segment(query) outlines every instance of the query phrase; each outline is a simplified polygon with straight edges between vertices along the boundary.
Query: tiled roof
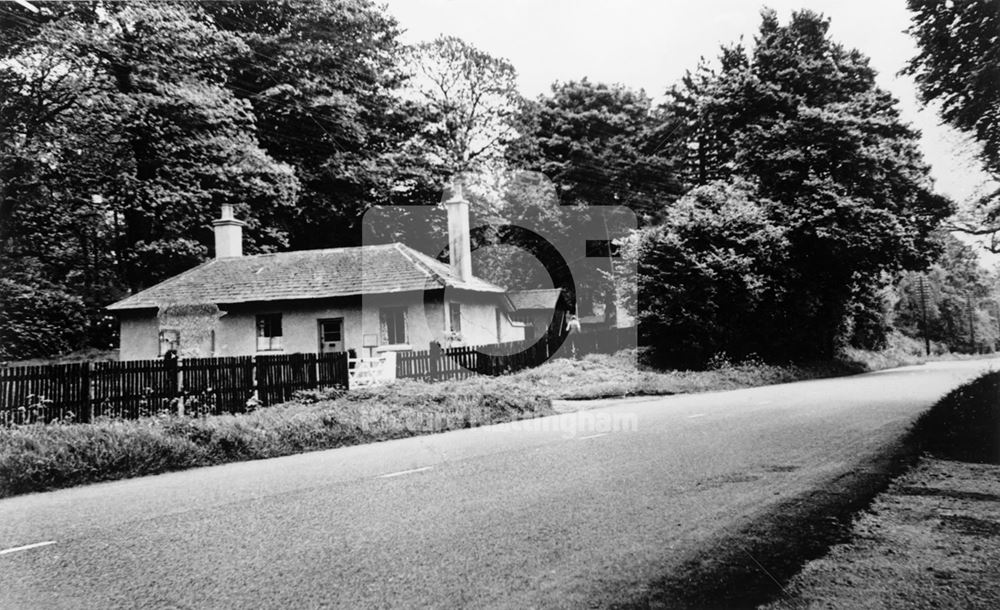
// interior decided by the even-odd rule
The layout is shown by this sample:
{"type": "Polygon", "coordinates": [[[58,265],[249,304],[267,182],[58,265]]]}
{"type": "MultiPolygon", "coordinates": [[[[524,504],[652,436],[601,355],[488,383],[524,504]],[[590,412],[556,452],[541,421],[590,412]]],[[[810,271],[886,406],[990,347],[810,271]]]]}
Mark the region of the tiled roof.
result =
{"type": "Polygon", "coordinates": [[[553,289],[536,289],[530,290],[512,291],[507,294],[509,298],[516,310],[522,310],[541,309],[550,310],[555,309],[561,293],[560,289],[555,288],[553,289]]]}
{"type": "Polygon", "coordinates": [[[243,302],[325,298],[369,294],[385,294],[448,287],[480,292],[503,293],[503,289],[478,278],[464,283],[453,275],[449,266],[402,244],[395,244],[303,251],[214,259],[108,306],[110,310],[143,309],[183,303],[239,303],[243,302]]]}

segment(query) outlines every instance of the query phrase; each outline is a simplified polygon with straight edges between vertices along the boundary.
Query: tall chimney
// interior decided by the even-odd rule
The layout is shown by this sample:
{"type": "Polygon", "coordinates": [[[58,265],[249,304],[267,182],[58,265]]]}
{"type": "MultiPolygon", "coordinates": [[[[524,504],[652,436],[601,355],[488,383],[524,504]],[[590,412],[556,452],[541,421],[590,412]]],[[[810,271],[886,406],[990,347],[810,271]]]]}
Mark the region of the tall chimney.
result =
{"type": "Polygon", "coordinates": [[[238,257],[242,256],[242,230],[246,223],[234,218],[232,204],[222,204],[221,218],[213,221],[215,240],[215,254],[216,258],[238,257]]]}
{"type": "Polygon", "coordinates": [[[457,181],[453,184],[451,197],[445,202],[448,218],[449,260],[452,274],[461,281],[466,282],[472,280],[472,269],[469,218],[469,204],[463,197],[461,185],[457,181]]]}

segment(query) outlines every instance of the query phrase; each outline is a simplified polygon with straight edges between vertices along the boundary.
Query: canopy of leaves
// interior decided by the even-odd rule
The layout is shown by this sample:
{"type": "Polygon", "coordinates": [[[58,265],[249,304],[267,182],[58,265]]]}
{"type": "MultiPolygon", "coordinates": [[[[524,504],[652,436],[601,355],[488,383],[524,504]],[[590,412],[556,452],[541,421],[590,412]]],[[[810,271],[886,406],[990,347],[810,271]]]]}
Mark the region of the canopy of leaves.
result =
{"type": "Polygon", "coordinates": [[[657,357],[669,364],[686,367],[704,366],[713,355],[724,353],[739,359],[764,350],[775,343],[762,335],[774,330],[775,303],[781,299],[783,287],[776,280],[779,270],[787,261],[789,246],[785,230],[772,221],[774,203],[757,198],[753,184],[738,179],[731,182],[718,182],[695,188],[667,210],[662,224],[641,230],[627,246],[626,256],[636,260],[638,277],[638,312],[642,332],[651,343],[658,346],[657,357]]]}
{"type": "MultiPolygon", "coordinates": [[[[908,64],[904,72],[915,77],[924,103],[938,102],[941,117],[953,126],[972,134],[982,147],[980,156],[984,167],[996,181],[1000,181],[1000,0],[907,0],[913,22],[908,31],[916,40],[920,52],[908,64]]],[[[959,225],[968,233],[992,235],[991,250],[1000,251],[997,233],[1000,229],[1000,191],[995,188],[967,210],[972,222],[959,225]]]]}
{"type": "Polygon", "coordinates": [[[524,121],[532,128],[510,151],[509,158],[517,166],[542,172],[557,184],[562,205],[625,205],[633,209],[641,220],[648,222],[657,217],[667,205],[679,196],[681,188],[672,160],[676,139],[653,117],[650,98],[643,91],[633,91],[622,86],[595,83],[585,79],[555,84],[551,95],[542,97],[527,108],[524,121]]]}
{"type": "Polygon", "coordinates": [[[517,121],[523,101],[517,87],[517,72],[507,60],[494,57],[454,36],[442,36],[432,41],[417,45],[410,51],[409,60],[413,76],[410,86],[417,98],[425,102],[430,113],[430,120],[424,125],[416,142],[429,162],[448,176],[479,169],[500,160],[508,143],[518,135],[517,121]]]}
{"type": "Polygon", "coordinates": [[[741,177],[754,183],[758,198],[773,201],[769,220],[787,230],[789,264],[781,270],[784,299],[778,308],[800,345],[787,347],[790,354],[802,357],[831,356],[839,339],[843,340],[860,295],[899,269],[923,267],[937,251],[930,234],[951,212],[950,202],[932,192],[932,184],[917,145],[917,133],[901,122],[894,98],[877,86],[866,57],[829,39],[829,21],[809,11],[794,13],[788,25],[781,25],[773,11],[764,11],[755,47],[748,53],[740,47],[725,48],[718,72],[703,69],[672,92],[664,113],[684,122],[683,132],[697,150],[698,171],[687,173],[688,178],[741,177]]]}
{"type": "Polygon", "coordinates": [[[939,101],[941,117],[956,127],[973,132],[983,147],[983,158],[988,169],[995,175],[1000,175],[1000,0],[908,0],[907,5],[912,13],[912,24],[908,31],[915,38],[919,48],[919,54],[910,60],[905,72],[914,75],[924,102],[939,101]]]}

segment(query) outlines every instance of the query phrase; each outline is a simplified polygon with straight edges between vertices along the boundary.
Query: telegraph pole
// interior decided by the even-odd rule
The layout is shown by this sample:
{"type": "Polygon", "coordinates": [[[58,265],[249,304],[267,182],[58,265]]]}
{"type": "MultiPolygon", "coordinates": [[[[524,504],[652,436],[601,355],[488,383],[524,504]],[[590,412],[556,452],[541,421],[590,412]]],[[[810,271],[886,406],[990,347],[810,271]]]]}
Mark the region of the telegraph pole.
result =
{"type": "Polygon", "coordinates": [[[970,338],[970,353],[975,353],[976,349],[975,341],[974,320],[971,297],[971,293],[967,293],[967,310],[969,322],[970,338]]]}
{"type": "Polygon", "coordinates": [[[922,314],[922,329],[925,345],[925,351],[927,356],[930,356],[930,343],[928,331],[926,299],[926,288],[924,282],[924,275],[920,274],[920,284],[919,288],[922,314]]]}

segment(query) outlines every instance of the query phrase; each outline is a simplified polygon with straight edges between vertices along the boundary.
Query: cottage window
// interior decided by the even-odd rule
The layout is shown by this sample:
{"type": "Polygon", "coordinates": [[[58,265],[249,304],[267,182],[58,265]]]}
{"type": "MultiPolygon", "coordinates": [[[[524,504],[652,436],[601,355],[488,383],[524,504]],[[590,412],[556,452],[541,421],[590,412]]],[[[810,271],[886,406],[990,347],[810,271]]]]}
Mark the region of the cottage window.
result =
{"type": "Polygon", "coordinates": [[[257,351],[277,351],[282,349],[282,319],[281,314],[267,314],[263,315],[258,315],[256,319],[257,351]]]}
{"type": "Polygon", "coordinates": [[[461,303],[449,302],[450,320],[450,330],[454,333],[460,333],[462,329],[461,322],[461,303]]]}
{"type": "Polygon", "coordinates": [[[407,333],[406,329],[407,311],[405,307],[380,308],[380,321],[381,343],[385,345],[407,344],[407,333]]]}

